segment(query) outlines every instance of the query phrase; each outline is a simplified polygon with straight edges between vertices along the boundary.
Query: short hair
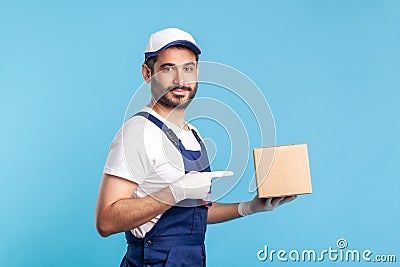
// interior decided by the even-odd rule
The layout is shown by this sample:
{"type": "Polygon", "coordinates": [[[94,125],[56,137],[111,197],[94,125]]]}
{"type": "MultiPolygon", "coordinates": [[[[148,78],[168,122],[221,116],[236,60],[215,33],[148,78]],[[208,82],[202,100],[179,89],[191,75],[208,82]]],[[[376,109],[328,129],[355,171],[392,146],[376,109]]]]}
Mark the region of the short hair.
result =
{"type": "MultiPolygon", "coordinates": [[[[145,64],[148,66],[151,72],[151,75],[155,74],[154,73],[154,65],[156,62],[158,58],[158,55],[154,56],[152,56],[147,59],[144,63],[145,64]]],[[[174,45],[170,47],[176,47],[178,49],[190,49],[190,48],[184,45],[174,45]]],[[[193,54],[194,53],[196,58],[196,62],[198,62],[199,56],[200,55],[196,54],[193,50],[193,54]]]]}

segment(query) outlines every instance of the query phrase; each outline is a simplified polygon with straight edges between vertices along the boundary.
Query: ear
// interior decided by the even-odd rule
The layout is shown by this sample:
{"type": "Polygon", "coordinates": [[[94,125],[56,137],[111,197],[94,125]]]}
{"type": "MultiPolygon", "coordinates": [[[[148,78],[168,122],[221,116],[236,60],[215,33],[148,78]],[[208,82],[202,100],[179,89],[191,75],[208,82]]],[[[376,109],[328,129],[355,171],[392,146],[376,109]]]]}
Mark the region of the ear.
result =
{"type": "Polygon", "coordinates": [[[148,64],[143,63],[142,66],[142,75],[146,83],[149,83],[150,82],[151,72],[148,66],[146,65],[148,64]]]}

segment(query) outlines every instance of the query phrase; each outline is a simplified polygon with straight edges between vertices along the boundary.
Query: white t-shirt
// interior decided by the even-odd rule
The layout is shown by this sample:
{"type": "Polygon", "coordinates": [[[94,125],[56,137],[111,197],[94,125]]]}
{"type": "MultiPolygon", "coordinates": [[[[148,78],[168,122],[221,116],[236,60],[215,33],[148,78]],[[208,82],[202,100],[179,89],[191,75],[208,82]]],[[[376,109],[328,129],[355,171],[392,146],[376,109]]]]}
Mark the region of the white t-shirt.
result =
{"type": "MultiPolygon", "coordinates": [[[[141,198],[158,191],[168,186],[169,184],[178,180],[185,174],[182,156],[178,150],[160,129],[151,121],[141,116],[134,116],[125,122],[116,135],[111,145],[106,163],[104,169],[104,173],[120,177],[129,180],[139,185],[132,198],[141,198]]],[[[166,124],[178,137],[186,149],[197,151],[201,150],[200,145],[191,131],[184,130],[166,120],[158,114],[148,107],[142,110],[151,114],[166,124]]],[[[143,238],[148,231],[157,223],[161,214],[150,221],[131,231],[133,235],[139,238],[143,238]]],[[[197,129],[188,123],[189,128],[194,130],[198,133],[197,129]]]]}

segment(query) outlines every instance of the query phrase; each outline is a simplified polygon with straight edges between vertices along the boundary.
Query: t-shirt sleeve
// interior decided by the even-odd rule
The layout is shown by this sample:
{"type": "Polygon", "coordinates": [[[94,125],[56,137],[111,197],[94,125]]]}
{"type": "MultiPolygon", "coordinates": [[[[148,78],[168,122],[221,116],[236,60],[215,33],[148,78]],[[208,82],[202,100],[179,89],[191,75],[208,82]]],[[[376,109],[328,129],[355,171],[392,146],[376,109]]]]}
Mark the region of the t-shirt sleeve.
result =
{"type": "Polygon", "coordinates": [[[104,173],[120,177],[129,180],[138,184],[141,184],[149,174],[151,167],[151,161],[149,160],[149,156],[144,146],[144,130],[142,120],[136,118],[135,120],[126,122],[121,128],[115,137],[111,145],[104,169],[104,173]]]}

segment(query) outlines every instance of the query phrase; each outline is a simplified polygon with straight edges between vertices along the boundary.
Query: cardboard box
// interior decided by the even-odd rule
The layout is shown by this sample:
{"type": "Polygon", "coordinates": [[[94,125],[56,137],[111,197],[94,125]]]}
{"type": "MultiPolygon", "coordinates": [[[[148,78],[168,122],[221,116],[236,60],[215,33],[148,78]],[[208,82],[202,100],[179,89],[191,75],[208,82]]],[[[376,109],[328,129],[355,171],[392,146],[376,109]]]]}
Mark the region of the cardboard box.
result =
{"type": "Polygon", "coordinates": [[[297,144],[295,145],[287,145],[270,147],[256,148],[253,150],[254,156],[256,180],[257,184],[259,198],[266,198],[304,194],[308,194],[312,193],[311,181],[308,156],[307,148],[307,144],[297,144]]]}

